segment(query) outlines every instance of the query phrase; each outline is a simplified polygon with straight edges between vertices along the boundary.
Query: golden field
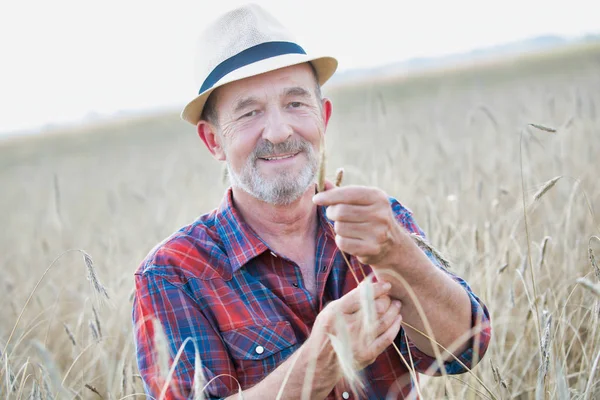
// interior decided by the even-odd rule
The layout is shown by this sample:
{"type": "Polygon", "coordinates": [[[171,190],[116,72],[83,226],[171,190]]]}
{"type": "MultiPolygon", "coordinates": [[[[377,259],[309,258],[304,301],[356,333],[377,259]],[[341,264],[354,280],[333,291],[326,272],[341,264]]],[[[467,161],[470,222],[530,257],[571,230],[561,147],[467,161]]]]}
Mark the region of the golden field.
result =
{"type": "MultiPolygon", "coordinates": [[[[600,289],[600,270],[593,271],[589,248],[600,260],[600,215],[593,212],[600,209],[600,45],[586,45],[557,52],[411,76],[323,88],[325,94],[333,99],[334,113],[327,135],[329,177],[339,167],[345,167],[344,183],[379,186],[412,210],[431,243],[451,260],[453,271],[465,278],[490,309],[493,325],[492,343],[484,360],[470,374],[422,380],[424,398],[600,399],[600,298],[576,280],[584,277],[600,289]],[[545,183],[558,176],[558,181],[540,196],[545,183]],[[556,129],[554,133],[532,127],[532,123],[556,129]]],[[[51,398],[119,399],[144,397],[135,362],[130,315],[134,270],[149,250],[166,236],[219,204],[225,190],[222,165],[213,160],[191,127],[175,111],[0,142],[0,305],[0,399],[51,398]],[[92,287],[83,253],[90,254],[97,276],[107,290],[108,300],[92,287]]]]}

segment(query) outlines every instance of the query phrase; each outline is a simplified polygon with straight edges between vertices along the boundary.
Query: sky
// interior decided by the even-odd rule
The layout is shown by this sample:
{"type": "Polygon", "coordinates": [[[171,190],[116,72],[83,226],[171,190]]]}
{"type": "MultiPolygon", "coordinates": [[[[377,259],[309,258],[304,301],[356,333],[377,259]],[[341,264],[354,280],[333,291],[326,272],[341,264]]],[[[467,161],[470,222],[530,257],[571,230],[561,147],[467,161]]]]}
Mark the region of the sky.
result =
{"type": "MultiPolygon", "coordinates": [[[[197,93],[193,70],[195,42],[203,27],[219,14],[246,2],[233,0],[143,0],[106,0],[98,1],[76,0],[0,0],[0,133],[26,129],[34,130],[39,126],[81,121],[93,115],[109,116],[119,112],[181,107],[197,93]]],[[[348,0],[256,0],[286,25],[309,53],[335,56],[339,61],[339,71],[371,67],[414,58],[446,55],[545,34],[556,34],[571,37],[600,32],[600,21],[594,0],[549,1],[545,0],[507,0],[492,2],[480,0],[399,0],[393,1],[373,0],[352,2],[348,0]]]]}

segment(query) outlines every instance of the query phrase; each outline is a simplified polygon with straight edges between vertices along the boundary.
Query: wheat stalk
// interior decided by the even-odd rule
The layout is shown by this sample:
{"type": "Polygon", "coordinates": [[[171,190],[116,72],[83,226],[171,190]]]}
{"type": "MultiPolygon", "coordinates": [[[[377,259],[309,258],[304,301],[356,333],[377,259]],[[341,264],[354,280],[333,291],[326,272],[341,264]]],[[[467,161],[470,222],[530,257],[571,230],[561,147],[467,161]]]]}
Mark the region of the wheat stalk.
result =
{"type": "MultiPolygon", "coordinates": [[[[9,364],[2,365],[3,368],[0,371],[4,372],[6,370],[7,374],[6,375],[5,387],[4,388],[0,386],[0,395],[4,395],[6,398],[10,398],[11,393],[16,393],[16,399],[22,399],[22,393],[24,389],[24,385],[31,376],[32,380],[33,380],[32,385],[37,384],[36,379],[33,375],[27,373],[31,364],[29,356],[28,358],[18,371],[16,375],[13,373],[11,368],[9,364]],[[20,383],[17,389],[17,382],[20,377],[20,383]]],[[[31,390],[34,390],[33,386],[31,390]]],[[[4,376],[1,377],[3,380],[4,376]]]]}
{"type": "MultiPolygon", "coordinates": [[[[475,387],[468,382],[462,379],[455,375],[450,375],[447,377],[459,382],[466,387],[470,389],[480,397],[476,398],[479,399],[493,400],[494,399],[483,391],[475,387]]],[[[446,392],[444,395],[444,399],[453,399],[456,398],[450,395],[450,394],[446,392]]],[[[466,398],[472,399],[474,397],[465,395],[466,398]]],[[[445,389],[447,392],[449,386],[446,386],[445,389]]],[[[414,400],[416,399],[413,397],[414,400]]]]}
{"type": "Polygon", "coordinates": [[[589,400],[592,393],[591,391],[594,384],[593,378],[600,362],[600,350],[599,350],[593,362],[588,381],[585,389],[584,396],[585,394],[584,400],[589,400]]]}
{"type": "Polygon", "coordinates": [[[544,195],[545,194],[563,177],[561,176],[557,176],[553,178],[544,183],[544,185],[535,193],[533,197],[533,201],[539,201],[544,195]]]}
{"type": "Polygon", "coordinates": [[[336,354],[340,368],[344,377],[350,386],[353,392],[357,393],[358,387],[364,388],[364,386],[357,371],[353,354],[351,342],[347,325],[342,316],[338,313],[336,313],[334,318],[335,334],[336,335],[328,334],[333,349],[336,354]]]}
{"type": "Polygon", "coordinates": [[[600,297],[600,284],[595,284],[587,279],[585,278],[579,278],[575,281],[581,285],[593,294],[598,297],[600,297]]]}
{"type": "MultiPolygon", "coordinates": [[[[304,376],[302,389],[301,396],[301,400],[311,400],[312,389],[316,371],[317,365],[317,360],[318,356],[317,352],[313,352],[313,354],[309,355],[309,359],[307,364],[304,370],[304,376]]],[[[291,370],[294,366],[297,359],[294,359],[292,365],[288,368],[291,370]]],[[[283,393],[283,383],[281,391],[283,393]]]]}
{"type": "Polygon", "coordinates": [[[548,241],[551,239],[549,236],[545,236],[542,242],[540,253],[540,259],[539,266],[537,266],[541,269],[542,265],[543,266],[545,258],[547,246],[548,241]]]}
{"type": "Polygon", "coordinates": [[[217,375],[207,382],[202,386],[205,381],[202,371],[201,361],[197,344],[191,337],[187,337],[180,346],[169,367],[169,354],[168,345],[166,341],[166,336],[160,322],[154,319],[153,324],[155,328],[154,333],[155,344],[157,340],[156,334],[159,334],[158,343],[158,364],[161,377],[165,376],[164,382],[161,391],[157,400],[165,399],[167,390],[171,383],[175,369],[181,357],[186,345],[191,342],[195,348],[196,357],[194,363],[195,367],[193,389],[194,387],[194,400],[202,399],[204,390],[216,379],[222,376],[227,376],[236,381],[239,389],[238,396],[239,400],[243,400],[242,390],[238,380],[235,377],[228,374],[221,374],[217,375]],[[167,371],[166,376],[162,373],[165,366],[165,359],[167,371]],[[160,352],[164,353],[161,356],[160,352]],[[163,360],[160,359],[162,356],[163,360]]]}
{"type": "Polygon", "coordinates": [[[102,332],[101,325],[96,308],[92,305],[92,309],[94,317],[95,323],[98,333],[99,338],[102,338],[102,332]]]}
{"type": "Polygon", "coordinates": [[[197,346],[195,346],[194,374],[194,380],[193,384],[194,390],[194,395],[193,400],[204,400],[203,389],[205,382],[200,354],[197,346]]]}
{"type": "Polygon", "coordinates": [[[106,290],[98,278],[94,266],[93,261],[90,255],[84,251],[80,251],[83,253],[84,261],[86,265],[88,272],[88,279],[92,284],[96,292],[108,299],[108,295],[106,290]]]}
{"type": "Polygon", "coordinates": [[[7,373],[6,374],[6,384],[7,388],[12,388],[7,390],[11,391],[10,390],[14,391],[14,384],[16,380],[16,378],[13,372],[10,364],[5,360],[5,365],[3,369],[4,372],[4,369],[7,373]]]}
{"type": "Polygon", "coordinates": [[[64,385],[67,380],[67,379],[75,365],[81,358],[89,349],[94,348],[96,343],[91,343],[84,348],[73,360],[67,371],[65,373],[61,382],[57,385],[59,389],[63,390],[64,389],[64,385]]]}
{"type": "Polygon", "coordinates": [[[410,232],[410,237],[421,247],[427,250],[432,253],[435,258],[441,263],[444,268],[449,269],[452,267],[449,261],[436,249],[427,241],[423,237],[418,234],[410,232]]]}
{"type": "Polygon", "coordinates": [[[344,169],[342,168],[338,168],[336,172],[335,185],[336,187],[340,187],[342,183],[344,173],[344,169]]]}
{"type": "MultiPolygon", "coordinates": [[[[241,386],[238,380],[233,376],[229,374],[219,374],[214,377],[206,383],[202,390],[204,390],[215,380],[223,376],[224,376],[228,377],[232,379],[237,383],[238,387],[238,400],[244,400],[243,393],[241,386]]],[[[192,340],[189,338],[185,340],[192,340]]],[[[186,343],[184,340],[184,344],[186,343]]]]}
{"type": "Polygon", "coordinates": [[[64,328],[66,333],[75,348],[77,346],[75,338],[71,331],[69,327],[66,323],[63,323],[64,328]]]}
{"type": "Polygon", "coordinates": [[[49,380],[51,384],[50,387],[55,387],[60,391],[62,387],[59,383],[60,381],[59,368],[56,363],[52,354],[44,345],[36,340],[31,343],[36,350],[40,356],[49,380]]]}
{"type": "Polygon", "coordinates": [[[60,222],[61,219],[61,204],[60,187],[57,173],[53,174],[53,186],[54,200],[55,212],[60,222]]]}
{"type": "Polygon", "coordinates": [[[104,399],[104,398],[100,393],[97,388],[88,383],[87,383],[83,386],[86,388],[97,395],[101,398],[104,399]]]}
{"type": "Polygon", "coordinates": [[[92,337],[94,341],[98,342],[100,341],[100,337],[97,329],[93,320],[89,320],[88,323],[92,337]]]}
{"type": "Polygon", "coordinates": [[[371,277],[368,277],[362,281],[359,287],[360,293],[360,309],[363,317],[364,341],[370,342],[375,339],[375,329],[377,321],[377,312],[375,307],[374,290],[373,281],[371,277]]]}
{"type": "Polygon", "coordinates": [[[557,399],[570,399],[570,395],[566,376],[565,375],[561,363],[557,360],[555,364],[556,387],[557,399]]]}
{"type": "Polygon", "coordinates": [[[505,389],[509,389],[506,383],[502,377],[498,369],[494,364],[492,359],[490,357],[490,364],[491,366],[494,379],[496,382],[498,384],[505,389]]]}
{"type": "Polygon", "coordinates": [[[160,321],[156,319],[152,319],[153,330],[154,336],[154,347],[156,352],[157,364],[161,379],[168,375],[170,361],[168,340],[163,327],[160,321]]]}
{"type": "MultiPolygon", "coordinates": [[[[390,274],[402,284],[408,295],[416,307],[416,310],[423,323],[426,333],[403,320],[402,324],[410,328],[430,341],[434,352],[437,365],[443,365],[443,359],[440,350],[441,349],[451,357],[473,377],[486,391],[494,400],[497,400],[497,398],[481,379],[457,357],[453,353],[459,345],[466,339],[474,335],[480,334],[483,327],[474,328],[464,334],[459,338],[448,348],[439,343],[435,338],[432,328],[425,312],[415,292],[402,275],[392,270],[388,269],[380,273],[390,274]]],[[[427,370],[426,375],[431,373],[435,368],[435,363],[427,370]]],[[[416,389],[421,399],[422,397],[419,387],[415,379],[416,389]]],[[[401,358],[403,358],[395,343],[392,344],[401,358]]],[[[409,368],[410,376],[414,376],[415,372],[409,368]]],[[[442,375],[446,375],[445,369],[441,368],[442,375]]]]}
{"type": "Polygon", "coordinates": [[[121,378],[121,396],[126,396],[129,392],[129,379],[128,374],[129,368],[127,368],[128,364],[127,361],[123,361],[123,366],[121,378]]]}
{"type": "Polygon", "coordinates": [[[588,241],[588,255],[590,263],[598,281],[600,282],[600,268],[597,261],[595,257],[595,255],[591,246],[591,241],[594,239],[600,241],[600,238],[597,236],[592,236],[588,241]]]}
{"type": "Polygon", "coordinates": [[[320,160],[318,172],[318,183],[317,188],[318,192],[322,192],[325,190],[326,168],[326,159],[325,142],[324,135],[321,135],[320,156],[320,160]]]}
{"type": "Polygon", "coordinates": [[[51,383],[50,381],[51,377],[50,377],[48,372],[42,367],[43,368],[40,368],[42,372],[42,380],[44,392],[46,397],[51,399],[55,397],[52,394],[51,383]]]}
{"type": "MultiPolygon", "coordinates": [[[[524,130],[521,130],[519,137],[519,150],[520,172],[520,177],[522,194],[521,196],[523,215],[523,221],[525,229],[525,235],[527,247],[527,257],[528,263],[531,267],[530,269],[531,279],[534,296],[534,298],[537,298],[537,286],[531,253],[531,244],[527,214],[527,209],[525,195],[525,183],[523,163],[523,134],[524,130]]],[[[539,343],[541,344],[542,338],[540,319],[537,302],[534,302],[535,312],[535,317],[538,324],[535,325],[539,343]]],[[[540,196],[544,194],[541,192],[540,196]]]]}
{"type": "Polygon", "coordinates": [[[503,264],[498,270],[498,275],[502,274],[509,266],[509,264],[507,263],[503,264]]]}
{"type": "Polygon", "coordinates": [[[31,400],[42,400],[42,398],[41,391],[37,382],[37,381],[34,380],[32,384],[32,389],[31,400]]]}
{"type": "MultiPolygon", "coordinates": [[[[8,338],[4,345],[4,348],[1,353],[6,354],[7,349],[21,320],[26,309],[41,283],[50,270],[54,267],[60,258],[67,254],[71,252],[81,252],[84,256],[84,260],[88,270],[88,276],[91,272],[96,279],[95,282],[99,284],[99,287],[104,288],[99,282],[96,275],[93,267],[93,263],[90,256],[84,251],[80,249],[71,249],[65,251],[55,258],[52,262],[46,269],[42,275],[36,283],[33,289],[30,293],[25,303],[20,312],[8,338]]],[[[106,293],[106,290],[103,291],[106,293]]]]}
{"type": "Polygon", "coordinates": [[[541,125],[540,124],[530,123],[529,125],[539,130],[551,133],[556,133],[557,131],[556,129],[541,125]]]}
{"type": "MultiPolygon", "coordinates": [[[[300,349],[294,353],[292,355],[293,359],[291,362],[291,364],[287,370],[280,386],[277,394],[275,400],[281,400],[284,393],[284,390],[286,385],[297,362],[300,357],[304,347],[300,347],[300,349]]],[[[305,379],[306,381],[306,376],[305,379]]]]}
{"type": "Polygon", "coordinates": [[[551,334],[550,336],[552,321],[552,316],[548,314],[546,320],[544,332],[542,337],[541,346],[541,355],[540,368],[538,374],[538,379],[536,393],[536,399],[541,399],[545,397],[545,386],[549,363],[550,355],[550,350],[551,334]]]}

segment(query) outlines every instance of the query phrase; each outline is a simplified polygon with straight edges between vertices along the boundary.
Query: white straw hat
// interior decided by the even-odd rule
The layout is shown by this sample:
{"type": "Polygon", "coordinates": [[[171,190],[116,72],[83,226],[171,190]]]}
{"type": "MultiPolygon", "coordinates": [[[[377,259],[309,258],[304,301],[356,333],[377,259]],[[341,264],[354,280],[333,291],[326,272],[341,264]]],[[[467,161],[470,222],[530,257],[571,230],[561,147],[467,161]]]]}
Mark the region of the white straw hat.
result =
{"type": "Polygon", "coordinates": [[[183,119],[194,125],[199,122],[207,98],[213,90],[228,83],[285,67],[307,62],[311,62],[316,71],[319,84],[323,85],[333,74],[337,68],[338,63],[335,58],[326,56],[322,57],[309,56],[302,47],[297,44],[292,35],[283,25],[264,9],[255,4],[249,4],[228,12],[218,18],[204,30],[198,41],[195,70],[196,74],[196,81],[200,88],[197,96],[185,106],[181,114],[183,119]]]}

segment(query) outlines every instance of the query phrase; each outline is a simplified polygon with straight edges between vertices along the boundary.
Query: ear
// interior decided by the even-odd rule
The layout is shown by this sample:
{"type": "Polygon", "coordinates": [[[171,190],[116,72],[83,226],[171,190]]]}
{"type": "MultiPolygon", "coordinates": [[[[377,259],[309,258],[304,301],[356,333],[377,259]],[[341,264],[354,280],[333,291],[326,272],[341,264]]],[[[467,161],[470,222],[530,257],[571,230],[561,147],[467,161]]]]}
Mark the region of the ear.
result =
{"type": "Polygon", "coordinates": [[[205,120],[200,120],[197,124],[197,132],[199,136],[205,144],[207,148],[216,160],[224,161],[226,159],[224,150],[220,142],[221,138],[218,136],[218,132],[215,126],[205,120]]]}
{"type": "Polygon", "coordinates": [[[332,103],[330,99],[328,98],[323,98],[322,101],[322,116],[324,123],[326,129],[327,126],[332,113],[332,103]]]}

